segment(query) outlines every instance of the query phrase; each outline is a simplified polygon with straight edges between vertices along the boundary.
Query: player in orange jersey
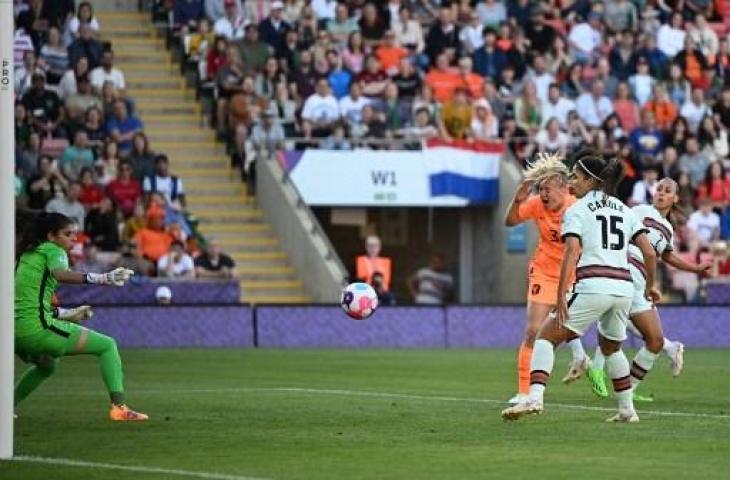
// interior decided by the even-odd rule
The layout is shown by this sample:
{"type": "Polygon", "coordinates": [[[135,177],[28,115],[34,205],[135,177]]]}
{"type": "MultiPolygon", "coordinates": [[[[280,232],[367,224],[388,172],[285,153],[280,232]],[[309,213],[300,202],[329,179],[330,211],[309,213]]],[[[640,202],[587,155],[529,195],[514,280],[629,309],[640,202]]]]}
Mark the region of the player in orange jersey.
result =
{"type": "MultiPolygon", "coordinates": [[[[539,231],[539,241],[529,267],[529,278],[527,298],[527,324],[525,328],[523,340],[518,352],[518,393],[508,401],[516,404],[528,394],[530,379],[530,363],[533,345],[536,335],[556,305],[560,267],[563,255],[563,245],[560,239],[561,226],[563,214],[576,200],[568,191],[568,170],[559,156],[540,153],[532,164],[525,170],[525,179],[518,189],[509,207],[504,224],[509,227],[533,219],[539,231]],[[530,195],[531,191],[537,191],[537,195],[530,195]]],[[[577,379],[587,370],[589,361],[579,339],[568,342],[573,354],[573,361],[569,372],[563,380],[565,382],[577,379]]]]}

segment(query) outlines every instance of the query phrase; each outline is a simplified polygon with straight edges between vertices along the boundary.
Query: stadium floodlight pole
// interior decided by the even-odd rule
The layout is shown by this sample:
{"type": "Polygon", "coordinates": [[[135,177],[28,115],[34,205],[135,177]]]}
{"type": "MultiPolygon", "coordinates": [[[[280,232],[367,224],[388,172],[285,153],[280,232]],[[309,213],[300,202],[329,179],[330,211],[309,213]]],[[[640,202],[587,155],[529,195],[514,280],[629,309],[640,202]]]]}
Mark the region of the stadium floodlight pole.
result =
{"type": "Polygon", "coordinates": [[[14,53],[13,49],[14,29],[13,0],[0,0],[0,416],[0,459],[10,459],[13,455],[13,409],[14,349],[14,251],[15,241],[14,150],[14,53]]]}

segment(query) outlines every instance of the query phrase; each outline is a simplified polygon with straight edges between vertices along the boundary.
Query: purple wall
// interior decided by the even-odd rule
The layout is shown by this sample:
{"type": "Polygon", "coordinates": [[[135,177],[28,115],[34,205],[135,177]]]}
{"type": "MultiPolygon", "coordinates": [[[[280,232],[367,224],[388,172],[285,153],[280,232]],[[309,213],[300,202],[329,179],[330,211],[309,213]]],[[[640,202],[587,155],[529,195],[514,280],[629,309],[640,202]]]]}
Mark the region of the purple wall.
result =
{"type": "Polygon", "coordinates": [[[260,347],[286,348],[290,347],[369,348],[367,347],[398,348],[416,347],[421,348],[442,348],[445,342],[444,309],[423,307],[401,307],[383,308],[368,320],[362,321],[352,320],[344,314],[339,306],[318,306],[316,307],[257,307],[258,343],[260,347]]]}
{"type": "Polygon", "coordinates": [[[100,305],[147,305],[155,303],[155,293],[157,288],[164,285],[171,288],[173,303],[198,304],[239,304],[240,298],[240,284],[236,281],[199,280],[195,282],[165,279],[151,279],[143,277],[138,279],[134,279],[123,288],[93,285],[61,285],[58,290],[58,296],[62,304],[69,305],[85,304],[100,305]]]}
{"type": "MultiPolygon", "coordinates": [[[[487,348],[503,347],[512,348],[519,344],[524,324],[525,306],[454,306],[443,309],[438,307],[396,307],[382,308],[370,319],[363,321],[350,320],[337,306],[261,306],[254,309],[244,306],[173,306],[97,307],[89,326],[115,337],[123,347],[241,347],[284,348],[487,348]]],[[[660,309],[665,333],[670,338],[680,340],[690,347],[717,347],[730,348],[730,307],[665,306],[660,309]]],[[[588,346],[595,345],[596,334],[593,329],[584,338],[588,346]]],[[[628,344],[638,346],[641,340],[631,339],[628,344]]]]}
{"type": "Polygon", "coordinates": [[[150,307],[96,307],[94,318],[88,322],[88,326],[113,337],[124,347],[152,348],[167,347],[253,347],[252,309],[245,306],[188,306],[184,307],[168,306],[152,306],[150,307]]]}

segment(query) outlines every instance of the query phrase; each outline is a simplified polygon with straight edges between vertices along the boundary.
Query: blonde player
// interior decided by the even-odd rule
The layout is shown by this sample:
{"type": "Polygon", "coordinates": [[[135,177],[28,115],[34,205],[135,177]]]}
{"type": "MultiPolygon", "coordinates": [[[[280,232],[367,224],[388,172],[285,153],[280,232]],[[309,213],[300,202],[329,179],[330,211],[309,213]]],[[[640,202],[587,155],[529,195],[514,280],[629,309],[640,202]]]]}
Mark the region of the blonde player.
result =
{"type": "MultiPolygon", "coordinates": [[[[673,375],[678,376],[682,371],[684,346],[681,342],[668,340],[664,335],[658,312],[654,305],[646,300],[642,293],[645,287],[646,270],[641,252],[635,245],[629,245],[630,257],[630,269],[635,291],[631,307],[628,328],[634,335],[643,339],[645,344],[634,357],[631,367],[631,379],[634,401],[653,401],[652,397],[642,396],[636,393],[636,389],[652,367],[658,355],[663,349],[671,359],[673,375]]],[[[666,263],[678,269],[691,272],[700,273],[707,271],[711,264],[690,264],[673,253],[673,227],[667,218],[673,206],[678,201],[676,181],[667,178],[659,182],[652,200],[652,205],[639,205],[632,209],[647,230],[649,240],[657,254],[666,263]]],[[[593,392],[598,396],[604,398],[608,396],[604,370],[604,357],[598,348],[588,373],[593,392]]]]}
{"type": "MultiPolygon", "coordinates": [[[[547,154],[538,154],[537,159],[525,170],[525,179],[518,189],[509,207],[505,220],[505,225],[510,227],[529,220],[534,221],[539,231],[539,240],[529,268],[529,279],[527,297],[527,322],[518,352],[517,368],[518,372],[518,393],[508,401],[515,404],[526,398],[529,390],[530,364],[535,338],[541,326],[546,322],[549,312],[555,308],[561,260],[563,256],[563,245],[560,239],[561,226],[563,214],[576,200],[568,191],[568,170],[561,157],[547,154]],[[529,195],[532,189],[537,189],[538,195],[529,195]]],[[[573,354],[573,361],[569,372],[563,381],[570,381],[579,378],[588,367],[588,361],[579,338],[569,341],[573,354]]]]}
{"type": "Polygon", "coordinates": [[[575,155],[572,186],[578,201],[565,212],[561,237],[565,243],[556,302],[556,312],[542,328],[535,343],[531,364],[530,389],[529,398],[503,411],[501,416],[507,420],[515,420],[525,415],[542,413],[545,387],[554,364],[556,346],[576,336],[582,335],[598,320],[599,341],[618,401],[618,413],[607,421],[635,423],[639,421],[632,401],[629,363],[621,349],[621,344],[626,336],[626,325],[634,290],[628,263],[628,245],[632,241],[638,246],[644,256],[647,272],[645,296],[652,299],[659,295],[653,289],[656,257],[642,224],[628,207],[611,195],[622,175],[621,163],[607,160],[593,150],[582,150],[575,155]],[[570,294],[567,293],[574,273],[576,281],[570,294]]]}

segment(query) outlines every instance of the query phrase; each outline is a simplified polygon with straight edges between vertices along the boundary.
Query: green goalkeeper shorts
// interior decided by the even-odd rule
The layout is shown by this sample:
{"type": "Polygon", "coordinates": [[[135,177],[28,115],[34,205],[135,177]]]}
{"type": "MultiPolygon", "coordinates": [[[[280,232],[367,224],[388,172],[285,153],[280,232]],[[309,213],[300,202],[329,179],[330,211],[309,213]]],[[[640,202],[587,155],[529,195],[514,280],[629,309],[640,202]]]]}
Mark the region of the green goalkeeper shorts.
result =
{"type": "Polygon", "coordinates": [[[60,357],[69,354],[73,354],[82,333],[86,329],[77,324],[60,320],[55,320],[49,327],[49,328],[34,334],[19,337],[15,337],[15,352],[23,361],[32,363],[42,356],[60,357]]]}

